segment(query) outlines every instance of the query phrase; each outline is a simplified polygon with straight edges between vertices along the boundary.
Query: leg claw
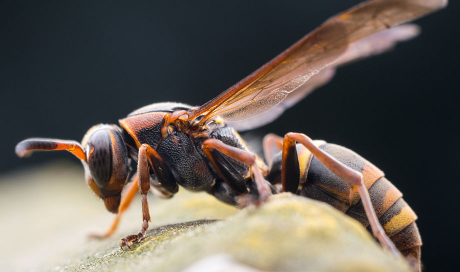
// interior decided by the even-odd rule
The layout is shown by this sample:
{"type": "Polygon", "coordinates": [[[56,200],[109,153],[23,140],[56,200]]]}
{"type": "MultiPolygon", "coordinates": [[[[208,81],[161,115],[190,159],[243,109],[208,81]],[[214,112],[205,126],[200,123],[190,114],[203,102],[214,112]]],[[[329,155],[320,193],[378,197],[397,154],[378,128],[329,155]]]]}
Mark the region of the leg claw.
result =
{"type": "Polygon", "coordinates": [[[130,235],[126,237],[121,239],[120,242],[120,246],[123,251],[124,246],[125,247],[128,247],[130,250],[131,248],[130,246],[134,244],[135,243],[139,242],[139,240],[138,235],[130,235]]]}

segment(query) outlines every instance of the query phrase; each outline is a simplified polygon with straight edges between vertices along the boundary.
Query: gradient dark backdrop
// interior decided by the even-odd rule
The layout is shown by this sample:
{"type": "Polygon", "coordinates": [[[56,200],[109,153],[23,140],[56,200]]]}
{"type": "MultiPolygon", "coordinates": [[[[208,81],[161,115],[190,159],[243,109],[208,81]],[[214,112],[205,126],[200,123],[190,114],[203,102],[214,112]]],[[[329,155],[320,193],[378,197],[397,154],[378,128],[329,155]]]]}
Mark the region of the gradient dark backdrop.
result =
{"type": "MultiPolygon", "coordinates": [[[[327,18],[356,4],[358,0],[264,1],[254,3],[243,1],[180,3],[171,1],[130,3],[93,1],[75,3],[68,1],[45,2],[33,1],[29,3],[2,1],[0,8],[1,63],[0,67],[1,153],[0,173],[4,173],[54,160],[65,159],[79,162],[67,152],[39,153],[24,161],[14,157],[14,146],[19,140],[34,136],[81,140],[87,129],[98,123],[114,123],[136,108],[155,102],[178,101],[196,105],[202,104],[247,75],[323,22],[327,18]]],[[[393,52],[348,66],[340,70],[333,81],[288,111],[274,123],[256,131],[255,136],[273,132],[282,135],[289,131],[305,132],[313,138],[322,139],[349,147],[364,156],[386,172],[387,177],[404,193],[406,200],[420,216],[418,222],[424,242],[423,259],[427,272],[453,267],[457,256],[459,238],[458,225],[460,186],[458,181],[459,121],[457,83],[459,68],[458,1],[452,1],[447,9],[417,21],[423,28],[422,36],[401,45],[393,52]]]]}

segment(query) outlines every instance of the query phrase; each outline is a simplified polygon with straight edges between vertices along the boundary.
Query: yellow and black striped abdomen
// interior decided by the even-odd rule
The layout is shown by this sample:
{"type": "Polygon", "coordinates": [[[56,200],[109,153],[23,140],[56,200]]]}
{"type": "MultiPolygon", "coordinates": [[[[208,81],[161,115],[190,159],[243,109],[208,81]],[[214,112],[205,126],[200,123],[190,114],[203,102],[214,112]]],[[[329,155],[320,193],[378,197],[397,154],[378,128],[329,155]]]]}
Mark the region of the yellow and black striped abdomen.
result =
{"type": "MultiPolygon", "coordinates": [[[[420,259],[420,247],[422,243],[415,221],[418,217],[402,198],[402,193],[388,180],[384,177],[384,173],[375,166],[354,152],[344,147],[319,141],[316,141],[317,146],[351,168],[362,173],[365,185],[369,192],[370,197],[377,216],[385,231],[396,246],[405,256],[413,256],[418,262],[420,259]]],[[[358,192],[354,192],[351,203],[350,200],[350,186],[334,174],[313,156],[303,146],[297,146],[301,171],[301,175],[299,195],[325,202],[329,204],[353,218],[357,220],[370,230],[370,226],[359,196],[358,192]]]]}

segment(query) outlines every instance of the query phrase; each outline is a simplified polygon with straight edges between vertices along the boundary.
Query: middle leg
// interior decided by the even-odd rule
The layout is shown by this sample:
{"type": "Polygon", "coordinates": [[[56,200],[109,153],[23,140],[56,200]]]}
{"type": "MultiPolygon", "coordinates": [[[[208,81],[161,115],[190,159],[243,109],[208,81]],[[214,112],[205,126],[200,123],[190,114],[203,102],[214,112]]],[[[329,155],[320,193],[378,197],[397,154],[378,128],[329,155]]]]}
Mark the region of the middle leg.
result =
{"type": "Polygon", "coordinates": [[[248,151],[233,147],[225,144],[219,140],[215,139],[208,139],[203,142],[202,147],[205,153],[210,153],[204,150],[215,149],[232,158],[249,166],[251,172],[254,176],[254,180],[256,184],[259,195],[259,201],[263,202],[267,201],[268,197],[272,194],[270,189],[262,175],[262,173],[257,163],[257,159],[256,155],[248,151]]]}

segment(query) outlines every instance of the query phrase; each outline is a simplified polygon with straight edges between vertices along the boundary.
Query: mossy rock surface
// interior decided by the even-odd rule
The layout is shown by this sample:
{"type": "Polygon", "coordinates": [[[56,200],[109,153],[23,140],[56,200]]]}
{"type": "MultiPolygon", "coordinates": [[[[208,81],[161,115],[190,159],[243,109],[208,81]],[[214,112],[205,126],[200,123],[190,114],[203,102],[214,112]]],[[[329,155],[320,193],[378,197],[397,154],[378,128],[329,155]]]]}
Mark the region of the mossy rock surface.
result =
{"type": "Polygon", "coordinates": [[[235,215],[221,221],[209,220],[202,220],[163,226],[150,230],[143,241],[130,249],[122,250],[116,245],[109,247],[96,247],[78,257],[69,260],[64,264],[55,266],[54,270],[77,271],[185,271],[213,271],[217,268],[225,268],[229,271],[380,271],[410,271],[404,262],[399,262],[383,252],[361,225],[329,207],[321,203],[289,194],[273,196],[270,202],[258,208],[253,207],[240,211],[235,215]]]}
{"type": "MultiPolygon", "coordinates": [[[[220,203],[206,194],[188,193],[183,190],[171,200],[164,201],[153,198],[149,199],[153,222],[144,240],[130,249],[121,250],[117,241],[122,237],[136,233],[141,224],[139,202],[134,203],[115,237],[102,241],[89,241],[85,239],[88,229],[81,227],[95,222],[103,228],[102,218],[110,222],[111,215],[102,215],[103,204],[89,201],[91,194],[85,192],[88,197],[79,194],[80,188],[75,182],[68,186],[75,187],[68,199],[82,202],[68,203],[61,199],[56,199],[64,202],[59,208],[69,209],[74,204],[74,214],[62,214],[61,220],[48,220],[45,224],[52,230],[30,233],[31,224],[25,238],[15,245],[27,255],[4,250],[0,253],[11,258],[1,264],[12,270],[65,271],[280,271],[411,271],[406,263],[387,254],[382,249],[359,223],[325,204],[289,194],[274,195],[268,203],[258,208],[252,207],[240,211],[220,203]],[[78,217],[78,225],[72,229],[66,219],[78,217]],[[89,213],[88,205],[98,204],[98,212],[89,213]],[[34,251],[27,250],[29,243],[34,251]],[[36,262],[41,257],[46,261],[36,262]]],[[[83,179],[80,171],[70,171],[63,167],[52,167],[21,176],[20,186],[3,187],[12,195],[28,193],[36,190],[28,189],[25,185],[37,185],[40,178],[49,183],[83,179]]],[[[52,215],[56,214],[50,202],[39,205],[35,198],[35,205],[26,201],[21,205],[33,205],[33,208],[20,210],[24,214],[26,210],[42,210],[48,208],[52,215]]],[[[18,216],[14,223],[20,229],[23,225],[18,216]]],[[[3,178],[11,181],[15,176],[3,178]]],[[[41,193],[46,194],[47,186],[41,193]]],[[[32,216],[34,220],[40,219],[32,216]]]]}

